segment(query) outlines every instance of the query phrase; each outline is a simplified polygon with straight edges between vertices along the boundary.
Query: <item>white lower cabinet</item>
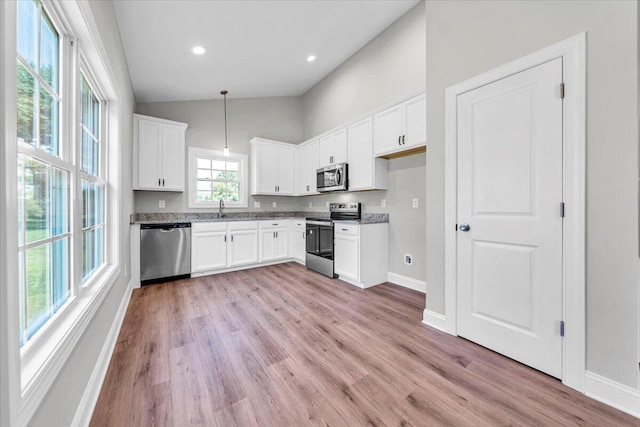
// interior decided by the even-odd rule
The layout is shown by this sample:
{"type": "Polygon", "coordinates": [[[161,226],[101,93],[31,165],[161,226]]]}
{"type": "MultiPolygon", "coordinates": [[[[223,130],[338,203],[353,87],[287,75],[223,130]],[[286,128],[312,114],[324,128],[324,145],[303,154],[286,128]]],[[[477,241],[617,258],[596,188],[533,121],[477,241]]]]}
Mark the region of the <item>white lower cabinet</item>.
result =
{"type": "Polygon", "coordinates": [[[259,254],[259,261],[263,262],[283,259],[288,257],[288,236],[289,220],[269,220],[267,221],[260,221],[259,232],[260,237],[259,242],[260,251],[259,254]]]}
{"type": "Polygon", "coordinates": [[[290,237],[290,241],[289,245],[291,258],[292,258],[300,263],[305,264],[306,248],[306,224],[305,220],[291,220],[289,229],[290,237]]]}
{"type": "Polygon", "coordinates": [[[374,224],[362,224],[351,222],[344,222],[336,221],[334,228],[334,241],[335,245],[334,258],[334,271],[341,279],[364,289],[387,281],[388,269],[388,223],[374,224]]]}
{"type": "Polygon", "coordinates": [[[192,268],[191,266],[192,273],[221,269],[227,266],[227,223],[193,223],[191,231],[192,233],[192,268]]]}
{"type": "Polygon", "coordinates": [[[258,247],[259,235],[257,222],[253,221],[228,222],[228,267],[238,266],[257,263],[259,259],[258,254],[258,247]]]}

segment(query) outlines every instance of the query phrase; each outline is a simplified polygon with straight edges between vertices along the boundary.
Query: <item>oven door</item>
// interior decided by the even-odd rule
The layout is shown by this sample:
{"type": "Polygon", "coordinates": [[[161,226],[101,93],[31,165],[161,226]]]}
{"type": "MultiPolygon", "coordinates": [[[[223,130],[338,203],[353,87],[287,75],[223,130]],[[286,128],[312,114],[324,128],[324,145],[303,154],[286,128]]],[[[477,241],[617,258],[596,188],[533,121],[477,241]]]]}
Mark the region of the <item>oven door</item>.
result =
{"type": "Polygon", "coordinates": [[[333,251],[334,247],[333,238],[333,225],[307,221],[306,228],[306,253],[333,260],[333,251]]]}

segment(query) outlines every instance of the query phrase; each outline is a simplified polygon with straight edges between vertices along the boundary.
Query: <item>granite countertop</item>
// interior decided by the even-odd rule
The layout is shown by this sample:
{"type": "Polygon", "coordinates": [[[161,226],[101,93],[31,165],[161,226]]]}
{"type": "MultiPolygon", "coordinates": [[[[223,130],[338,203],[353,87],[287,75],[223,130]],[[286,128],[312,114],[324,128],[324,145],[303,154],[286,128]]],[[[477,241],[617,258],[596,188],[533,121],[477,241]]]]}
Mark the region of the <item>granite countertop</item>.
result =
{"type": "MultiPolygon", "coordinates": [[[[224,218],[219,218],[217,212],[197,213],[136,213],[131,215],[130,220],[130,224],[160,224],[206,222],[219,222],[240,221],[263,220],[286,219],[303,219],[307,217],[329,217],[329,212],[286,211],[280,212],[270,211],[264,212],[258,212],[226,213],[224,218]]],[[[389,215],[376,213],[362,213],[362,219],[356,221],[352,220],[349,222],[362,224],[383,223],[389,223],[389,215]]]]}

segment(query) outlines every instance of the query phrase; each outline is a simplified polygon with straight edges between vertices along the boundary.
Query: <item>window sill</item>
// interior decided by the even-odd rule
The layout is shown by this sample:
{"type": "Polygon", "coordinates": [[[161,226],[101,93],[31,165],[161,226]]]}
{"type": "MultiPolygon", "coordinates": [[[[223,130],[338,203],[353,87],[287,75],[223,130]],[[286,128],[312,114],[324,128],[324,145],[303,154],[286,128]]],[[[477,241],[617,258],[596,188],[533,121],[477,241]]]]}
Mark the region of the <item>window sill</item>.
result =
{"type": "Polygon", "coordinates": [[[21,385],[22,395],[19,416],[22,421],[29,420],[35,412],[59,374],[67,360],[107,295],[119,276],[120,270],[118,265],[106,265],[94,280],[90,282],[90,286],[85,286],[81,296],[70,299],[65,307],[56,314],[48,327],[35,337],[34,342],[26,344],[22,350],[21,361],[21,385]]]}

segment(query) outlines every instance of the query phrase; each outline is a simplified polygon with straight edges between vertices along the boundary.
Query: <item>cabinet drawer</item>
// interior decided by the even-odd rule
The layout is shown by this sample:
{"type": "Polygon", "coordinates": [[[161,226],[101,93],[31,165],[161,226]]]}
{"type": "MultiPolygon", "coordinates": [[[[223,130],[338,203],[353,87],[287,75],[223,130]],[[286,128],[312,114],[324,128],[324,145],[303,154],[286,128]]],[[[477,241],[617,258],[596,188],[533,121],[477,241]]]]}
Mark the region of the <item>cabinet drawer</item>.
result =
{"type": "Polygon", "coordinates": [[[336,222],[334,228],[335,234],[340,234],[344,235],[357,236],[359,235],[359,225],[351,223],[344,223],[336,222]]]}
{"type": "Polygon", "coordinates": [[[305,228],[306,226],[306,221],[302,220],[294,220],[293,223],[296,228],[305,228]]]}
{"type": "Polygon", "coordinates": [[[284,219],[285,220],[268,220],[260,221],[260,229],[278,228],[287,227],[288,225],[288,220],[284,219]]]}
{"type": "Polygon", "coordinates": [[[227,227],[227,222],[200,222],[196,223],[192,223],[192,233],[205,232],[222,231],[226,231],[227,227]]]}
{"type": "Polygon", "coordinates": [[[229,231],[244,230],[257,230],[258,228],[258,222],[256,221],[235,221],[231,222],[227,222],[229,231]]]}

